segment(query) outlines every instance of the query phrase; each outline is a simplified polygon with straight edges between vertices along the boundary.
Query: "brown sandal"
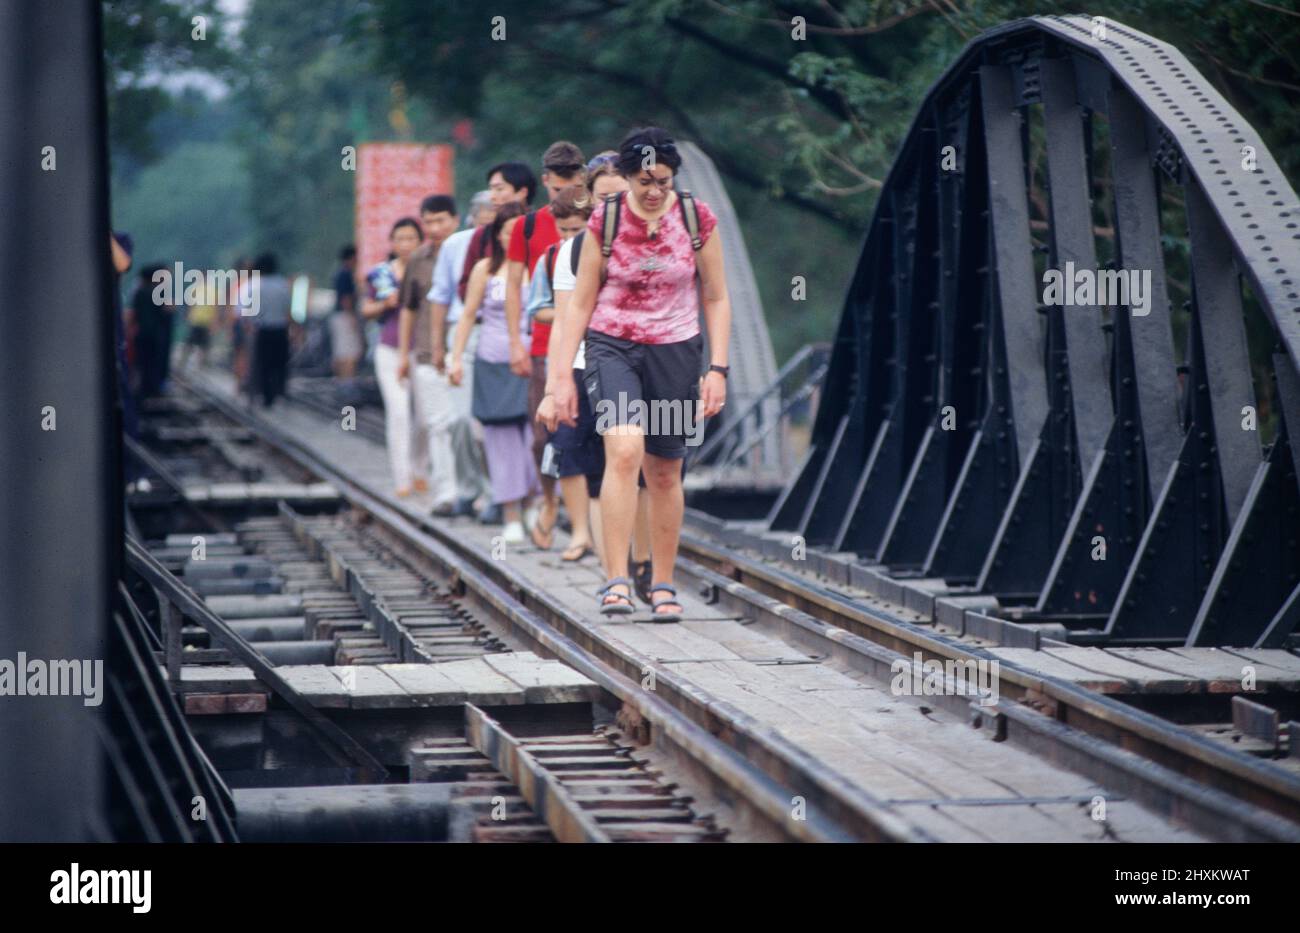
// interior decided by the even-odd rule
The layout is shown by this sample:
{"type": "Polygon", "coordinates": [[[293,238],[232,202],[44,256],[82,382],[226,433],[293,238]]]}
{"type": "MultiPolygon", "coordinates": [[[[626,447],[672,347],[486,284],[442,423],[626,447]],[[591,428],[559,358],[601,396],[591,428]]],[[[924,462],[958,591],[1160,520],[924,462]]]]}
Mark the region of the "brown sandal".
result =
{"type": "Polygon", "coordinates": [[[542,550],[549,550],[552,546],[554,542],[554,534],[558,520],[553,520],[549,528],[543,531],[541,525],[540,514],[530,527],[530,536],[533,543],[536,547],[542,550]]]}

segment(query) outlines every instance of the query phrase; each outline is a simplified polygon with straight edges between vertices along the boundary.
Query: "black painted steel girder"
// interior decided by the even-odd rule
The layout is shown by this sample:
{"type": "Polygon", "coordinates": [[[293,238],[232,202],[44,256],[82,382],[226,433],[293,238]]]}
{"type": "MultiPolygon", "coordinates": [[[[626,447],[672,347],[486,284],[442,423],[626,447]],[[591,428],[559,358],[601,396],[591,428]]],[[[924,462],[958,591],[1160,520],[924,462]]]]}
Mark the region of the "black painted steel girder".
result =
{"type": "Polygon", "coordinates": [[[1300,432],[1300,201],[1255,132],[1174,48],[1120,24],[1074,16],[1027,18],[990,31],[973,41],[927,94],[885,183],[846,297],[807,457],[768,515],[769,526],[830,550],[850,551],[900,577],[941,578],[954,587],[995,596],[1019,618],[1060,621],[1125,643],[1282,646],[1300,621],[1300,495],[1292,437],[1300,432]],[[1150,275],[1145,302],[1046,303],[1044,271],[1069,269],[1150,275]],[[1242,288],[1248,287],[1272,331],[1276,437],[1261,445],[1242,288]],[[1168,206],[1180,198],[1186,221],[1191,291],[1182,366],[1178,365],[1163,243],[1168,206]],[[1094,218],[1100,210],[1113,221],[1109,257],[1099,258],[1094,218]]]}

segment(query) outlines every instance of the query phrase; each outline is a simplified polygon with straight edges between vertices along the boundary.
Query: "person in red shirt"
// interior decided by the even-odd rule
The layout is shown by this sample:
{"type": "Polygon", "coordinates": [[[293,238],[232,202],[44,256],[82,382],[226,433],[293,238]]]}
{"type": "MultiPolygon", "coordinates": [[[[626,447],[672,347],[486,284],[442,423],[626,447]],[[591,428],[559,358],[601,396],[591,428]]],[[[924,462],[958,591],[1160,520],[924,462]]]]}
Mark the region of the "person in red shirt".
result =
{"type": "MultiPolygon", "coordinates": [[[[515,224],[507,254],[506,322],[510,341],[510,359],[512,372],[529,378],[529,410],[535,412],[545,393],[546,360],[553,309],[546,309],[533,318],[530,346],[526,349],[521,335],[522,291],[526,275],[549,247],[561,240],[549,204],[515,224]]],[[[580,149],[571,142],[557,141],[549,146],[543,156],[542,182],[551,202],[565,188],[585,184],[585,163],[580,149]]],[[[542,475],[543,494],[540,511],[532,526],[533,544],[544,549],[551,547],[558,509],[554,478],[542,475]]],[[[539,469],[549,435],[539,429],[533,438],[533,455],[539,469]]]]}

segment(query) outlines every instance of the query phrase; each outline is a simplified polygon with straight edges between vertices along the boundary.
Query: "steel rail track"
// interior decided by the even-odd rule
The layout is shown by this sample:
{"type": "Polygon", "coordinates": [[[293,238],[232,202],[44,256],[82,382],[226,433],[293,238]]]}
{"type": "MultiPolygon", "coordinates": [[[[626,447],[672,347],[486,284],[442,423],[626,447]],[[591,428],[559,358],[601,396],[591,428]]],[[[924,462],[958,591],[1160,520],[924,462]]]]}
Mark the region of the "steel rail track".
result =
{"type": "Polygon", "coordinates": [[[763,837],[796,841],[832,841],[929,842],[935,839],[887,804],[814,759],[766,725],[664,671],[656,671],[653,693],[640,685],[650,662],[627,653],[552,597],[534,592],[529,580],[506,564],[466,547],[455,535],[428,517],[374,493],[265,420],[217,392],[194,381],[176,380],[178,387],[193,394],[225,416],[250,428],[267,444],[331,483],[347,503],[365,513],[421,558],[442,569],[465,604],[493,616],[537,653],[561,660],[598,684],[611,698],[651,725],[654,741],[697,780],[728,801],[763,837]],[[793,818],[796,797],[802,802],[802,819],[793,818]]]}
{"type": "Polygon", "coordinates": [[[687,518],[696,530],[683,531],[678,569],[706,590],[708,595],[769,620],[786,634],[857,667],[887,678],[892,662],[920,653],[924,661],[998,661],[1002,696],[994,709],[982,709],[958,693],[933,698],[1000,738],[1037,749],[1055,761],[1085,763],[1078,750],[1088,744],[1096,762],[1090,773],[1113,775],[1108,779],[1162,810],[1162,794],[1171,794],[1185,806],[1204,809],[1196,824],[1209,828],[1203,818],[1233,814],[1269,837],[1300,842],[1300,778],[1248,755],[1227,749],[1162,718],[1057,678],[1030,671],[980,649],[851,598],[798,573],[744,553],[703,532],[717,521],[695,513],[687,518]],[[1295,826],[1259,821],[1259,815],[1204,796],[1209,789],[1285,818],[1295,826]],[[1079,734],[1057,731],[1058,725],[1079,734]]]}
{"type": "MultiPolygon", "coordinates": [[[[936,700],[997,740],[1006,740],[1060,766],[1085,774],[1192,828],[1232,841],[1300,841],[1300,781],[1249,756],[1233,753],[1157,717],[1064,682],[1015,667],[999,659],[1003,696],[995,706],[982,708],[955,690],[936,700]]],[[[711,598],[730,600],[734,609],[778,627],[781,637],[834,657],[853,668],[887,681],[892,662],[918,651],[927,659],[965,661],[995,659],[986,652],[968,647],[880,610],[867,610],[842,595],[686,531],[678,568],[711,598]]],[[[281,451],[312,468],[426,556],[434,556],[465,584],[467,598],[508,617],[517,635],[569,663],[654,723],[660,710],[638,682],[646,673],[644,659],[633,658],[546,594],[534,592],[529,582],[503,562],[492,560],[465,545],[435,521],[412,510],[390,506],[261,419],[236,409],[234,414],[281,451]],[[582,664],[559,650],[580,651],[582,664]]],[[[852,827],[856,837],[929,841],[928,833],[910,826],[886,804],[818,766],[763,724],[675,679],[670,672],[656,671],[657,691],[675,713],[718,737],[776,781],[817,803],[834,824],[852,827]]],[[[199,391],[205,399],[224,411],[226,401],[211,392],[199,391]]],[[[664,735],[679,744],[667,722],[658,723],[664,735]]]]}

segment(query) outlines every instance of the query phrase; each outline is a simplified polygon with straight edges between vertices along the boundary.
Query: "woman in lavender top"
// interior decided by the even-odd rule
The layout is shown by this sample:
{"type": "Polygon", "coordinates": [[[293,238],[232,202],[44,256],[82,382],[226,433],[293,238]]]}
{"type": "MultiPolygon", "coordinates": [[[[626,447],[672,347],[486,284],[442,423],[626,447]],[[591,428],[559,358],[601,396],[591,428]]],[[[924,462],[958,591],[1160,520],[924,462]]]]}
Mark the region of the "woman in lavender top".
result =
{"type": "Polygon", "coordinates": [[[477,317],[481,324],[476,351],[475,382],[493,378],[491,389],[476,384],[476,401],[485,395],[520,398],[519,416],[487,421],[476,409],[476,416],[483,424],[485,454],[494,502],[502,505],[505,521],[503,538],[507,544],[522,544],[525,540],[521,509],[541,488],[532,449],[532,432],[526,404],[527,380],[509,372],[510,344],[505,315],[506,282],[505,257],[513,228],[523,214],[523,207],[513,203],[499,207],[490,232],[491,252],[472,267],[464,308],[455,330],[448,376],[453,385],[459,385],[463,377],[462,357],[477,317]]]}

